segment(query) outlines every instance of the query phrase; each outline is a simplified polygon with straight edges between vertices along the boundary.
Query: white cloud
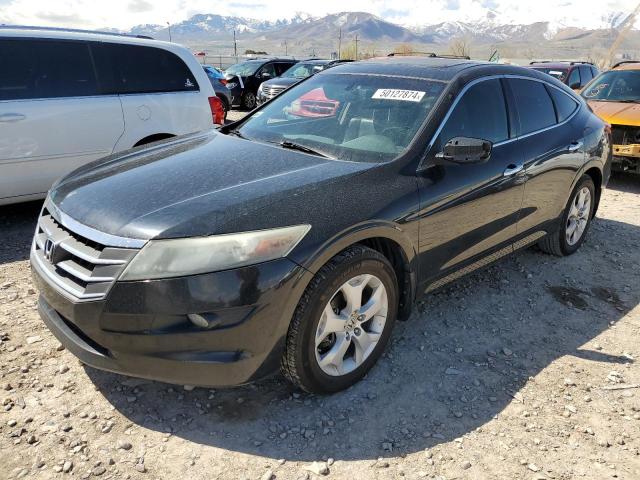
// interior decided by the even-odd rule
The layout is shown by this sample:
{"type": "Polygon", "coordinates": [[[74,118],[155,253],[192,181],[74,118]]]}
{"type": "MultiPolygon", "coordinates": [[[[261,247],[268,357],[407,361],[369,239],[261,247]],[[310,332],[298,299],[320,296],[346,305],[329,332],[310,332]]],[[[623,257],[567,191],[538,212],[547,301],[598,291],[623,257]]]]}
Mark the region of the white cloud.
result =
{"type": "MultiPolygon", "coordinates": [[[[289,0],[234,0],[227,2],[204,0],[110,0],[106,2],[93,0],[0,0],[0,23],[96,28],[109,27],[127,29],[134,25],[150,23],[164,24],[168,21],[174,23],[184,20],[196,13],[209,13],[225,15],[234,15],[273,20],[292,16],[294,11],[301,11],[317,16],[344,11],[347,7],[343,0],[325,0],[321,2],[293,2],[289,0]]],[[[349,11],[366,11],[380,16],[388,20],[407,25],[425,25],[448,21],[467,21],[485,18],[489,9],[496,10],[498,23],[530,23],[538,21],[550,21],[554,24],[592,28],[603,26],[603,16],[612,12],[631,12],[638,0],[538,0],[534,1],[509,0],[352,0],[348,4],[349,11]]]]}

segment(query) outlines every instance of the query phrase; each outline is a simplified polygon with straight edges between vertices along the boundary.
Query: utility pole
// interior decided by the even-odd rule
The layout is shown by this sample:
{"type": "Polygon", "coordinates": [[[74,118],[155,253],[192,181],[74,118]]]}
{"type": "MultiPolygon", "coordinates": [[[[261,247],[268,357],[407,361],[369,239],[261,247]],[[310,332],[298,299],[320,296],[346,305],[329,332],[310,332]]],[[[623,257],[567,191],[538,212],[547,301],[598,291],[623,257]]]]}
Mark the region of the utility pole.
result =
{"type": "Polygon", "coordinates": [[[233,33],[234,51],[234,55],[236,58],[236,62],[237,60],[237,47],[236,36],[236,32],[234,28],[233,33]]]}
{"type": "Polygon", "coordinates": [[[285,47],[285,56],[289,55],[288,54],[288,47],[287,40],[284,41],[285,47]]]}
{"type": "Polygon", "coordinates": [[[357,62],[358,58],[358,36],[359,35],[355,34],[355,59],[357,62]]]}
{"type": "Polygon", "coordinates": [[[339,32],[339,36],[338,51],[338,60],[341,60],[341,50],[342,34],[342,30],[340,26],[339,32]]]}
{"type": "Polygon", "coordinates": [[[170,22],[166,22],[168,26],[169,42],[172,42],[171,27],[170,22]]]}

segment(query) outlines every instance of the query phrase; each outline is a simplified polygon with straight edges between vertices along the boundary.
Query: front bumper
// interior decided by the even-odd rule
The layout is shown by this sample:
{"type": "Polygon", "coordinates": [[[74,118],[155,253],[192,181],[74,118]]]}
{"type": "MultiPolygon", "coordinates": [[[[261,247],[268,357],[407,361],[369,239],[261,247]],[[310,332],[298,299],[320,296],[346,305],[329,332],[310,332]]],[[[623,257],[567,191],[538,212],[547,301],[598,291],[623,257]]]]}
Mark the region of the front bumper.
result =
{"type": "Polygon", "coordinates": [[[162,280],[131,282],[116,282],[104,300],[75,302],[62,295],[46,281],[36,262],[32,262],[33,278],[40,291],[39,312],[44,322],[63,345],[83,362],[98,369],[171,383],[218,387],[244,384],[267,376],[277,371],[290,319],[310,274],[286,258],[254,266],[214,273],[162,280]],[[187,318],[188,313],[199,313],[210,319],[210,326],[205,328],[196,325],[187,318]]]}
{"type": "Polygon", "coordinates": [[[640,144],[626,144],[624,145],[613,145],[613,166],[615,170],[636,173],[640,173],[640,144]]]}

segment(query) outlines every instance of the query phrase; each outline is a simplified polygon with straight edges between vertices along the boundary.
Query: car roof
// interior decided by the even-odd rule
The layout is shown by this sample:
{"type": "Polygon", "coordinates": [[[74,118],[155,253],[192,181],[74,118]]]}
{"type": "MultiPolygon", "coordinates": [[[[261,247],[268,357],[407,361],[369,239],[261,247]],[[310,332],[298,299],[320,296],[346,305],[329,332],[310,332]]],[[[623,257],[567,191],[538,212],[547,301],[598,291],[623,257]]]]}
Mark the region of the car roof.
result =
{"type": "Polygon", "coordinates": [[[640,70],[640,61],[624,61],[626,62],[621,62],[613,66],[612,69],[617,70],[640,70]]]}
{"type": "Polygon", "coordinates": [[[380,57],[362,61],[341,63],[324,72],[320,72],[319,75],[326,74],[346,73],[357,74],[387,75],[397,77],[410,77],[428,79],[449,82],[463,72],[467,72],[472,76],[472,72],[476,72],[478,76],[505,74],[517,74],[546,79],[546,75],[531,69],[480,61],[444,58],[421,57],[415,56],[396,56],[392,57],[380,57]]]}
{"type": "Polygon", "coordinates": [[[49,27],[25,26],[0,26],[0,36],[6,38],[40,38],[49,39],[72,40],[97,41],[119,43],[125,43],[156,46],[161,45],[165,48],[169,46],[179,46],[176,44],[155,40],[151,37],[137,36],[117,33],[74,29],[70,29],[49,27]]]}
{"type": "Polygon", "coordinates": [[[529,64],[530,67],[537,67],[560,68],[569,68],[579,66],[581,65],[586,66],[591,66],[596,67],[593,63],[586,61],[568,61],[534,61],[529,64]]]}

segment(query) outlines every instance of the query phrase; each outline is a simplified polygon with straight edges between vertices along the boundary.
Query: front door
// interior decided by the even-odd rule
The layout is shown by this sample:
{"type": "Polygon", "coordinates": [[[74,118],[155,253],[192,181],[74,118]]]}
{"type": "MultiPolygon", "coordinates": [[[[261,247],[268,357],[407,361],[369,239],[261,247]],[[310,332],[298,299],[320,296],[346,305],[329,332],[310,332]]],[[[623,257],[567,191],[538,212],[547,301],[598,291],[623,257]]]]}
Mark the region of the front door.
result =
{"type": "Polygon", "coordinates": [[[515,139],[515,122],[508,110],[502,81],[498,79],[488,79],[473,85],[465,92],[447,119],[428,154],[423,171],[418,175],[421,201],[420,212],[420,276],[424,286],[440,278],[444,278],[464,267],[480,260],[497,249],[508,251],[510,241],[517,233],[516,229],[523,197],[522,155],[515,139]],[[493,145],[490,158],[486,162],[475,164],[456,164],[435,158],[446,142],[455,137],[478,138],[491,141],[493,145]]]}

